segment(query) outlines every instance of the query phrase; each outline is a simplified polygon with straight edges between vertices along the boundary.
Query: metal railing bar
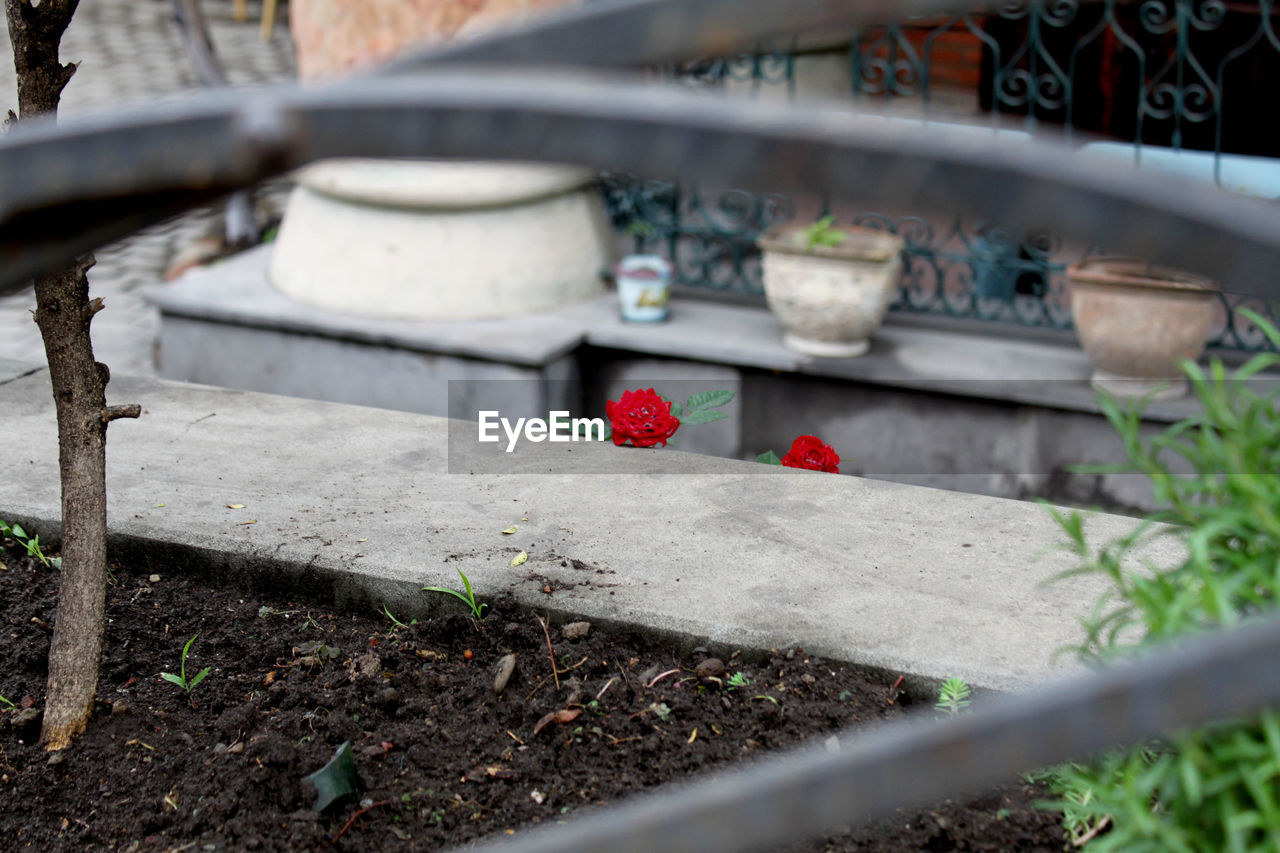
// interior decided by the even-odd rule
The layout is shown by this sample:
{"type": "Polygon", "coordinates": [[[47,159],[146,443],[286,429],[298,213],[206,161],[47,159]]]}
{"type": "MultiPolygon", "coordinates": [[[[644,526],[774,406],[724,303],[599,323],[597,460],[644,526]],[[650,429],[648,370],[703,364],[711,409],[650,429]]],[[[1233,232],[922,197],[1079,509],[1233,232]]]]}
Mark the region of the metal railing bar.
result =
{"type": "Polygon", "coordinates": [[[137,226],[152,203],[154,218],[171,215],[190,191],[192,205],[326,157],[451,157],[559,162],[794,192],[801,196],[823,188],[832,197],[890,206],[976,213],[988,221],[1048,230],[1086,242],[1096,242],[1209,275],[1261,297],[1280,297],[1280,281],[1270,274],[1280,263],[1280,210],[1173,176],[1154,182],[1128,164],[1083,158],[1064,145],[1042,140],[1013,142],[934,125],[926,134],[840,107],[738,100],[586,72],[469,69],[425,73],[418,78],[367,78],[319,88],[280,87],[252,92],[203,91],[188,100],[63,123],[18,126],[0,141],[0,292],[14,289],[30,276],[137,226]]]}
{"type": "Polygon", "coordinates": [[[1088,756],[1108,747],[1139,742],[1170,732],[1260,710],[1280,703],[1280,617],[1171,645],[1141,659],[1094,674],[1064,680],[1030,693],[992,700],[988,707],[943,721],[916,718],[865,733],[841,734],[839,749],[809,747],[758,762],[750,768],[674,786],[553,827],[467,848],[471,853],[650,853],[654,851],[701,853],[746,853],[821,835],[833,828],[882,815],[896,808],[920,806],[1008,781],[1017,773],[1088,756]]]}
{"type": "Polygon", "coordinates": [[[898,17],[955,12],[956,0],[719,0],[615,0],[553,11],[473,38],[411,51],[372,72],[376,74],[404,73],[439,65],[513,63],[525,65],[562,65],[604,67],[634,67],[733,54],[753,49],[764,41],[817,31],[844,30],[853,25],[886,24],[898,17]]]}

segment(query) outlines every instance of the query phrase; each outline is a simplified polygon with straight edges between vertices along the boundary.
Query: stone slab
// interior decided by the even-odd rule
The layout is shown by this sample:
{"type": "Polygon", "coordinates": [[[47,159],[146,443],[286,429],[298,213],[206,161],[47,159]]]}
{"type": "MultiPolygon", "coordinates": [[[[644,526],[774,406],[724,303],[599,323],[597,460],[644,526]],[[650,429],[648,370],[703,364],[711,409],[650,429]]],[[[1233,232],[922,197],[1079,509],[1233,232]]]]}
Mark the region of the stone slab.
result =
{"type": "Polygon", "coordinates": [[[0,385],[7,383],[31,374],[42,369],[40,365],[0,357],[0,385]]]}
{"type": "MultiPolygon", "coordinates": [[[[875,333],[869,354],[853,359],[823,359],[801,355],[783,347],[778,320],[760,306],[675,298],[669,323],[623,323],[613,294],[557,311],[501,320],[426,323],[355,318],[297,304],[270,286],[267,276],[271,245],[248,251],[214,266],[191,271],[176,284],[148,289],[147,296],[165,315],[210,323],[213,331],[233,326],[370,344],[395,349],[534,367],[564,358],[585,345],[645,355],[867,383],[901,389],[1009,402],[1097,414],[1101,411],[1088,381],[1091,369],[1085,354],[1074,343],[1001,337],[890,321],[875,333]]],[[[183,353],[184,337],[169,335],[163,349],[171,363],[160,372],[170,378],[288,393],[308,392],[262,385],[238,385],[232,372],[220,375],[226,360],[206,348],[198,356],[204,365],[199,372],[183,372],[172,365],[192,362],[197,356],[183,353]]],[[[1197,404],[1185,399],[1151,404],[1144,414],[1147,420],[1172,423],[1194,413],[1197,404]]]]}
{"type": "MultiPolygon", "coordinates": [[[[109,386],[110,403],[140,402],[144,417],[112,425],[109,447],[109,523],[116,548],[138,543],[178,547],[222,568],[319,585],[332,582],[339,600],[419,614],[451,602],[419,591],[423,585],[458,584],[456,569],[467,572],[482,599],[507,590],[528,606],[748,649],[798,643],[814,654],[926,678],[962,677],[979,687],[1017,690],[1070,665],[1050,658],[1058,647],[1080,639],[1078,621],[1100,589],[1091,578],[1045,586],[1042,581],[1070,565],[1063,554],[1038,555],[1061,537],[1044,508],[1025,503],[679,453],[599,444],[531,445],[511,456],[508,474],[467,474],[467,458],[449,458],[448,430],[475,430],[475,425],[432,417],[122,376],[109,386]],[[529,561],[516,569],[509,562],[522,549],[529,561]]],[[[30,524],[49,540],[58,520],[57,447],[46,372],[0,385],[0,444],[0,515],[30,524]]],[[[1096,515],[1087,527],[1098,538],[1126,532],[1132,519],[1096,515]]],[[[1149,554],[1160,562],[1175,559],[1172,549],[1149,554]]]]}
{"type": "Polygon", "coordinates": [[[267,275],[273,246],[269,244],[238,254],[218,264],[191,270],[174,285],[146,288],[145,295],[166,315],[301,334],[308,334],[375,345],[528,366],[540,366],[565,356],[581,343],[584,325],[579,310],[571,308],[552,313],[526,316],[515,320],[491,320],[456,322],[418,322],[357,318],[297,303],[269,285],[267,275]]]}

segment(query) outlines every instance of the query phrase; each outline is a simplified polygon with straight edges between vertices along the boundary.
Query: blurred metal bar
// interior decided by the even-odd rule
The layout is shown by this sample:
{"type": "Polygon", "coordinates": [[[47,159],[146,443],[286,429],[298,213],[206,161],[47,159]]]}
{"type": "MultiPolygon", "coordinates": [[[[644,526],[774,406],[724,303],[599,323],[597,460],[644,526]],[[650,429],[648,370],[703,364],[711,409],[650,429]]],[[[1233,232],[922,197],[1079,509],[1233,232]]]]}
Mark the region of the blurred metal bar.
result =
{"type": "Polygon", "coordinates": [[[278,87],[254,92],[210,90],[187,101],[61,124],[19,126],[0,140],[0,292],[13,289],[29,276],[150,222],[321,158],[341,156],[509,159],[572,163],[662,177],[694,177],[705,183],[829,196],[893,208],[972,213],[998,225],[1046,229],[1088,243],[1097,243],[1216,277],[1229,286],[1272,299],[1280,294],[1280,210],[1171,175],[1155,181],[1125,163],[1084,158],[1065,146],[1045,141],[1009,141],[975,131],[889,122],[839,106],[779,104],[732,99],[591,73],[474,68],[403,78],[365,78],[321,88],[278,87]]]}
{"type": "Polygon", "coordinates": [[[895,808],[922,805],[1010,780],[1019,772],[1087,756],[1106,747],[1143,741],[1156,735],[1280,704],[1280,618],[1243,629],[1199,638],[1098,674],[1065,680],[1029,694],[993,700],[979,711],[938,722],[917,718],[860,734],[842,734],[839,749],[807,748],[759,762],[750,768],[645,795],[553,828],[531,830],[526,836],[465,848],[473,853],[653,853],[745,853],[821,835],[832,828],[888,813],[895,808]]]}
{"type": "Polygon", "coordinates": [[[629,67],[728,55],[752,49],[765,40],[832,29],[844,31],[853,26],[888,23],[897,17],[959,11],[988,6],[988,2],[958,3],[953,0],[613,0],[553,11],[473,38],[410,52],[377,69],[376,74],[401,73],[444,64],[473,63],[506,63],[608,67],[629,67]]]}
{"type": "MultiPolygon", "coordinates": [[[[230,85],[225,69],[214,48],[200,0],[172,0],[175,21],[183,38],[184,46],[200,84],[208,89],[230,85]]],[[[225,207],[224,233],[226,245],[232,247],[244,247],[256,243],[260,233],[253,206],[252,194],[246,190],[235,193],[228,198],[225,207]]]]}

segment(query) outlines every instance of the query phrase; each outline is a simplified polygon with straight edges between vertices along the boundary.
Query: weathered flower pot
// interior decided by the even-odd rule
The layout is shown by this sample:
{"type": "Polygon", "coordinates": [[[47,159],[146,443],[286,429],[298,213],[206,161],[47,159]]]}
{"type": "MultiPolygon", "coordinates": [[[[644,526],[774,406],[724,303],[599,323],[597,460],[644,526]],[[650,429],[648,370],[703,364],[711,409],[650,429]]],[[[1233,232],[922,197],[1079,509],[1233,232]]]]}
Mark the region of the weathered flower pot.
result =
{"type": "Polygon", "coordinates": [[[841,245],[807,247],[803,227],[788,226],[760,239],[764,286],[769,307],[784,327],[784,344],[797,352],[822,357],[854,357],[868,352],[872,333],[879,327],[898,287],[902,266],[901,253],[905,242],[894,234],[863,228],[840,228],[846,235],[841,245]]]}
{"type": "Polygon", "coordinates": [[[1184,359],[1196,361],[1203,352],[1215,317],[1218,286],[1212,281],[1190,273],[1152,265],[1142,260],[1119,258],[1097,258],[1069,267],[1072,313],[1077,335],[1093,365],[1092,385],[1121,397],[1151,396],[1155,399],[1170,399],[1186,394],[1187,380],[1178,365],[1184,359]]]}

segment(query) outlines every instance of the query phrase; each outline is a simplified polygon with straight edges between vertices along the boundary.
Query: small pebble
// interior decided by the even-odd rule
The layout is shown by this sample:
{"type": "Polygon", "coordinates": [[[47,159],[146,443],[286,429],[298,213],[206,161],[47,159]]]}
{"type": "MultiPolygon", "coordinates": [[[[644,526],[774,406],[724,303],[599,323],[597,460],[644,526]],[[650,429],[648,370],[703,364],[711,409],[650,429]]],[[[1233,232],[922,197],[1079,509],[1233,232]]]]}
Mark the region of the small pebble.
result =
{"type": "Polygon", "coordinates": [[[591,623],[586,621],[580,621],[565,624],[561,630],[562,636],[566,639],[579,639],[588,635],[591,628],[591,623]]]}
{"type": "Polygon", "coordinates": [[[507,654],[501,658],[498,662],[493,683],[493,689],[496,694],[501,694],[507,685],[515,669],[516,663],[516,654],[507,654]]]}
{"type": "Polygon", "coordinates": [[[708,658],[695,666],[695,673],[701,678],[708,678],[717,677],[723,674],[725,670],[725,665],[719,658],[708,658]]]}
{"type": "Polygon", "coordinates": [[[147,580],[151,583],[159,583],[161,580],[161,576],[157,574],[151,574],[147,580]]]}
{"type": "Polygon", "coordinates": [[[245,748],[245,744],[242,742],[236,742],[226,748],[226,752],[229,754],[240,754],[244,752],[245,748]]]}
{"type": "Polygon", "coordinates": [[[111,707],[111,712],[112,716],[116,716],[127,713],[131,710],[128,704],[122,700],[117,700],[112,702],[111,707]]]}

